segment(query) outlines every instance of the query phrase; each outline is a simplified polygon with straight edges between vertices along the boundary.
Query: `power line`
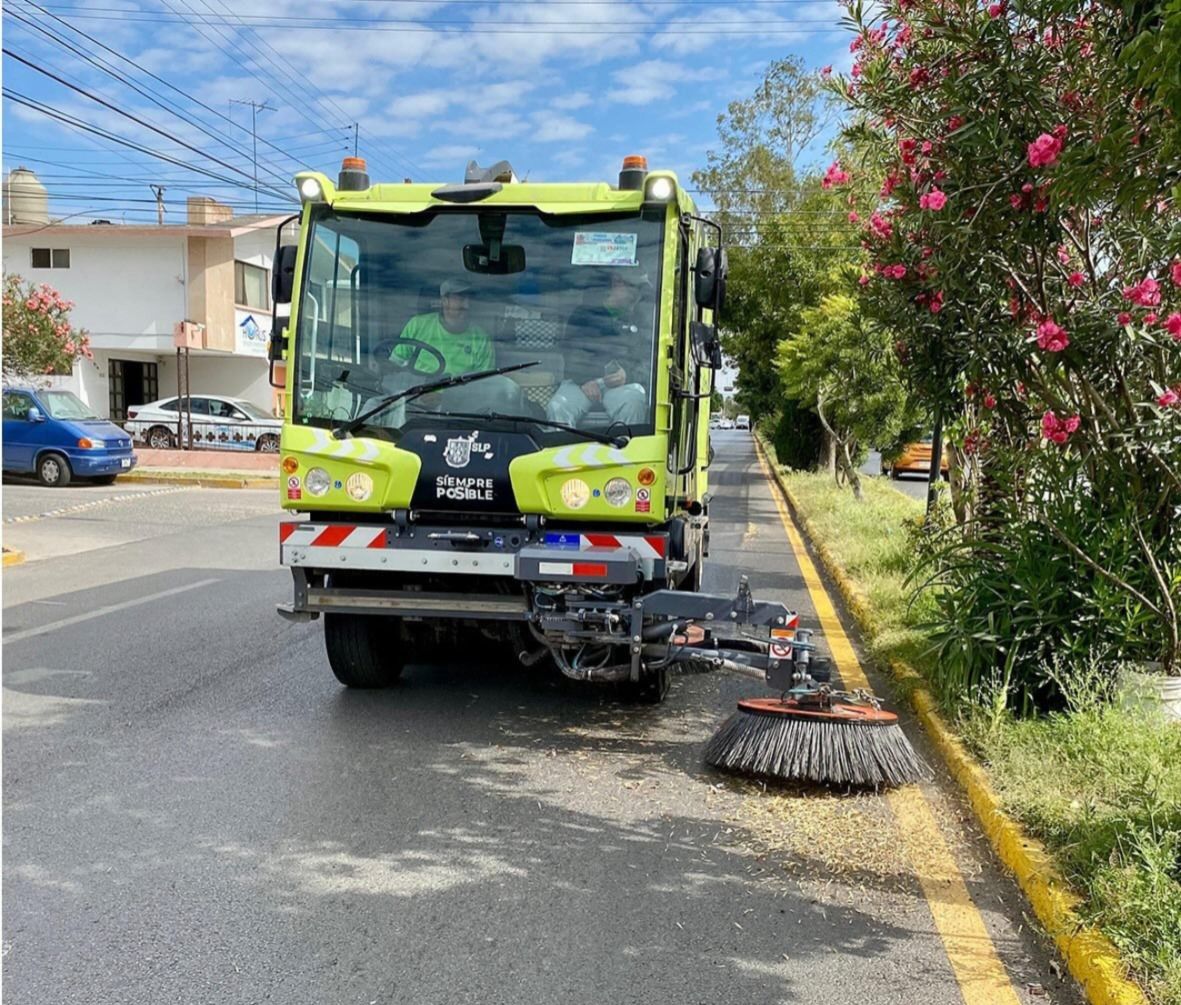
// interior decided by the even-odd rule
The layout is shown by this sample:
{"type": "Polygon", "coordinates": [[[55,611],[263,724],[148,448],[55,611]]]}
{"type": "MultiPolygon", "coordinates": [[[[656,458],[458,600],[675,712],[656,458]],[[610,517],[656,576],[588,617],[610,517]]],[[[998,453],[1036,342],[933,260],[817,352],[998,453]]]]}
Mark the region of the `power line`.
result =
{"type": "MultiPolygon", "coordinates": [[[[779,27],[751,22],[727,22],[704,25],[697,21],[676,22],[608,24],[600,22],[582,22],[571,28],[572,22],[437,21],[428,23],[385,19],[341,19],[310,16],[254,15],[233,15],[239,22],[225,18],[199,15],[207,27],[240,25],[249,28],[282,28],[286,30],[358,30],[397,33],[429,33],[449,36],[477,29],[483,34],[512,35],[614,36],[647,35],[660,31],[675,29],[678,35],[786,36],[815,34],[816,28],[795,26],[827,25],[834,31],[841,30],[828,19],[795,19],[781,22],[794,27],[779,27]]],[[[168,16],[162,12],[131,11],[118,8],[84,8],[71,10],[75,19],[94,21],[116,21],[147,24],[184,24],[192,26],[194,22],[182,16],[168,16]]]]}
{"type": "MultiPolygon", "coordinates": [[[[22,0],[26,5],[33,8],[51,18],[74,34],[87,40],[95,46],[134,68],[146,76],[234,127],[245,131],[244,127],[234,122],[231,117],[214,108],[143,66],[129,57],[119,52],[83,30],[52,13],[33,0],[22,0]]],[[[286,156],[282,150],[264,139],[263,144],[286,156]]],[[[295,158],[289,159],[298,164],[295,158]]]]}
{"type": "MultiPolygon", "coordinates": [[[[18,14],[11,13],[18,21],[45,36],[52,42],[70,51],[146,98],[158,107],[180,119],[188,125],[192,126],[219,144],[235,151],[236,145],[223,133],[213,131],[203,123],[178,109],[174,101],[166,103],[131,79],[102,60],[73,45],[70,41],[40,26],[34,21],[22,17],[18,14]]],[[[288,179],[278,172],[268,169],[267,173],[286,184],[288,179]]]]}
{"type": "Polygon", "coordinates": [[[231,178],[227,178],[200,166],[184,162],[162,152],[153,150],[125,137],[91,125],[54,107],[4,86],[3,96],[15,102],[72,127],[101,137],[110,141],[191,171],[240,188],[245,186],[231,178]]]}
{"type": "MultiPolygon", "coordinates": [[[[248,179],[250,175],[231,164],[209,153],[130,113],[109,102],[88,90],[73,84],[58,75],[40,67],[20,56],[5,46],[3,53],[32,69],[108,109],[188,150],[248,179]]],[[[275,194],[283,195],[275,189],[269,189],[275,194]]],[[[256,192],[258,187],[255,182],[256,192]]]]}

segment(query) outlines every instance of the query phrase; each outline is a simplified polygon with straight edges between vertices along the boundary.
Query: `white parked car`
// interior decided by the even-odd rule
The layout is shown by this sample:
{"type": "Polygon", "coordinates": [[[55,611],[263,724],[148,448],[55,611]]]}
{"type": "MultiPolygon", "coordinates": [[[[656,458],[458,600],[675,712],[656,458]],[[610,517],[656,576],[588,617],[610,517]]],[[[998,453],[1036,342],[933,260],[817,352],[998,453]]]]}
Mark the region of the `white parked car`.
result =
{"type": "Polygon", "coordinates": [[[750,416],[745,414],[737,416],[736,424],[736,428],[742,430],[742,429],[749,430],[750,428],[750,416]]]}
{"type": "Polygon", "coordinates": [[[734,429],[734,421],[728,418],[722,418],[719,424],[719,428],[728,430],[730,429],[734,429]]]}
{"type": "Polygon", "coordinates": [[[189,404],[182,407],[183,400],[175,396],[128,408],[124,427],[134,440],[154,449],[168,449],[179,445],[180,422],[187,422],[190,410],[192,419],[191,440],[193,448],[200,448],[278,452],[283,422],[245,399],[206,395],[192,395],[189,404]]]}

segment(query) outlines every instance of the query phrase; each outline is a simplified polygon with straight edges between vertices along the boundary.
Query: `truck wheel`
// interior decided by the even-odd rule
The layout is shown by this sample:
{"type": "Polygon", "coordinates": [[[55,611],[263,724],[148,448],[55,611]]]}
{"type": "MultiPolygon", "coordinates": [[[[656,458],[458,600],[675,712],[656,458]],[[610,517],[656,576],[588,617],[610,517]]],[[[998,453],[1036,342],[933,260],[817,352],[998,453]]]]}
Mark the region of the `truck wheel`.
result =
{"type": "Polygon", "coordinates": [[[395,639],[392,633],[382,631],[384,619],[374,616],[333,613],[324,613],[325,646],[331,669],[339,682],[348,688],[369,689],[385,687],[395,682],[401,674],[404,665],[390,654],[395,639]]]}
{"type": "Polygon", "coordinates": [[[37,464],[37,475],[42,484],[49,487],[65,487],[71,482],[71,471],[68,461],[62,455],[55,453],[46,453],[39,460],[37,464]]]}
{"type": "Polygon", "coordinates": [[[671,683],[671,674],[668,665],[657,668],[641,666],[641,679],[637,682],[625,681],[620,686],[620,696],[623,701],[634,704],[658,705],[664,701],[669,691],[671,683]]]}

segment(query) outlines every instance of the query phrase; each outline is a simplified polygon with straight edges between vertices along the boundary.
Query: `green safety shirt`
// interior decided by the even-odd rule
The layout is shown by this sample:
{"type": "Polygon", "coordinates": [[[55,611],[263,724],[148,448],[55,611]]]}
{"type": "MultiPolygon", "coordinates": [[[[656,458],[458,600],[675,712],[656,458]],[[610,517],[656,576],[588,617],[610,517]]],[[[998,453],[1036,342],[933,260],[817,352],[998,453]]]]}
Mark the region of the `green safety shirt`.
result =
{"type": "MultiPolygon", "coordinates": [[[[401,338],[417,340],[430,345],[441,353],[445,361],[444,373],[448,376],[493,368],[495,364],[491,342],[487,334],[477,326],[469,326],[464,332],[454,333],[444,327],[439,313],[435,312],[412,317],[401,331],[401,338]]],[[[408,359],[414,352],[413,347],[395,346],[390,355],[408,359]]],[[[424,352],[421,359],[429,359],[424,352]]]]}

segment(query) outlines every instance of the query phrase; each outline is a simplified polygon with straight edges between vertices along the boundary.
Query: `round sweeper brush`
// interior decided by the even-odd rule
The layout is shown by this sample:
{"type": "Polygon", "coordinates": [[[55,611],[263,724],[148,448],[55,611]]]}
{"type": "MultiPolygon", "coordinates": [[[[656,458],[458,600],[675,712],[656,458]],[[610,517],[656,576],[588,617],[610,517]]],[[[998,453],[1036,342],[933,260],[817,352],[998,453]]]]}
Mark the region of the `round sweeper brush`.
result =
{"type": "Polygon", "coordinates": [[[739,700],[737,712],[720,727],[706,747],[705,760],[713,766],[735,772],[790,781],[807,781],[827,785],[870,787],[903,785],[929,776],[929,769],[907,741],[896,715],[869,703],[834,701],[826,705],[800,703],[794,699],[754,698],[739,700]]]}

